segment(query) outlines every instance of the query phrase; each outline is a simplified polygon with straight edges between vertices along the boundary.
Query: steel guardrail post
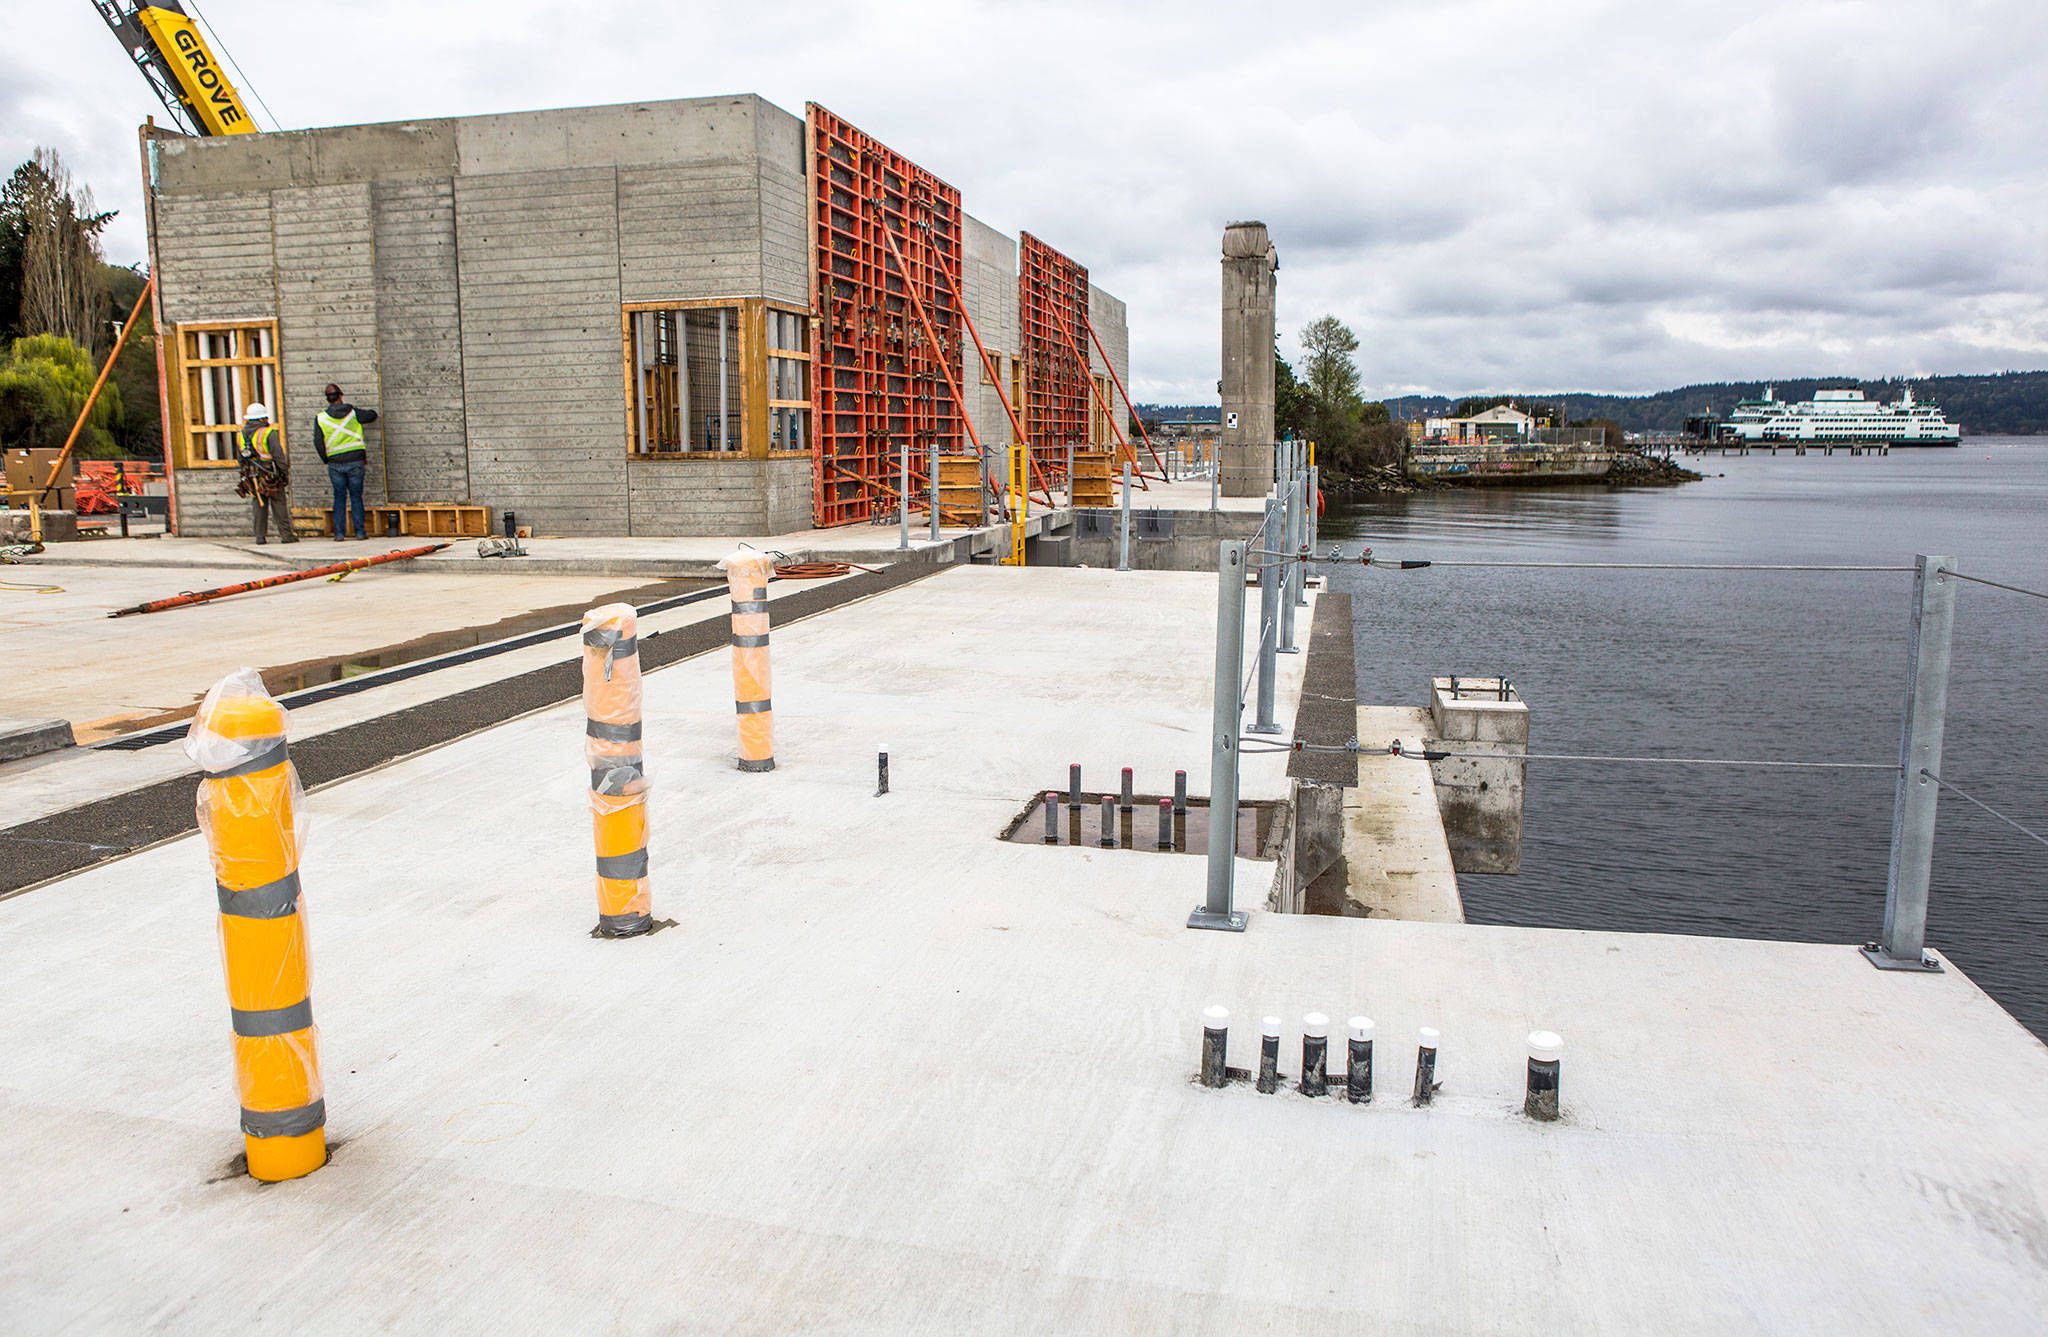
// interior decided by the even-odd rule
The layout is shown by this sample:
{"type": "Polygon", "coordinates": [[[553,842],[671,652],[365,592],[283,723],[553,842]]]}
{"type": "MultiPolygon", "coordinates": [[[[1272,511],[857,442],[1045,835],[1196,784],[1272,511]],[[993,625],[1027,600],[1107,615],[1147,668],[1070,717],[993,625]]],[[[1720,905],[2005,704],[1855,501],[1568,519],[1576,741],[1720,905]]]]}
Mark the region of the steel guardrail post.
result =
{"type": "Polygon", "coordinates": [[[1121,510],[1118,572],[1130,572],[1131,486],[1131,467],[1127,462],[1122,468],[1121,510]]]}
{"type": "Polygon", "coordinates": [[[1939,786],[1934,778],[1941,774],[1946,695],[1950,668],[1957,563],[1953,556],[1916,555],[1914,599],[1910,645],[1911,678],[1905,708],[1888,870],[1885,917],[1881,941],[1863,947],[1864,955],[1881,969],[1940,971],[1939,962],[1925,951],[1925,932],[1939,786]]]}
{"type": "Polygon", "coordinates": [[[1215,655],[1206,901],[1189,915],[1188,927],[1243,932],[1247,922],[1247,913],[1232,909],[1238,797],[1239,730],[1247,544],[1241,540],[1219,543],[1217,622],[1215,655]]]}
{"type": "Polygon", "coordinates": [[[1274,719],[1282,562],[1273,555],[1277,539],[1279,509],[1276,500],[1269,498],[1265,504],[1265,519],[1260,531],[1259,546],[1263,551],[1259,558],[1260,606],[1257,670],[1258,674],[1255,723],[1250,727],[1253,733],[1276,734],[1281,732],[1274,719]]]}

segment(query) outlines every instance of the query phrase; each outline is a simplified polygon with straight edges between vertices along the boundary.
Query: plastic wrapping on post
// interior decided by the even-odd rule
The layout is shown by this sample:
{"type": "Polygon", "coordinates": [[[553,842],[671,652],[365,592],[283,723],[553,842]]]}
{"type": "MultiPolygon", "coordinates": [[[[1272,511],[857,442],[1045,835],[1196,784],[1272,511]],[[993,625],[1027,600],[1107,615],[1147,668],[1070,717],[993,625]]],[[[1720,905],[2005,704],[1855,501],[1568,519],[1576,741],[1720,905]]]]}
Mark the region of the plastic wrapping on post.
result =
{"type": "Polygon", "coordinates": [[[283,1180],[305,1175],[325,1163],[324,1095],[310,1001],[311,971],[299,870],[305,831],[303,794],[286,748],[289,714],[270,696],[255,670],[244,668],[221,680],[206,696],[188,734],[184,750],[205,772],[197,788],[197,822],[207,841],[216,883],[223,970],[228,992],[241,1117],[250,1174],[260,1180],[283,1180]]]}
{"type": "Polygon", "coordinates": [[[652,926],[647,850],[646,780],[642,740],[642,685],[637,648],[637,616],[630,604],[603,605],[586,613],[582,622],[585,747],[595,846],[599,935],[624,938],[648,932],[652,926]]]}
{"type": "Polygon", "coordinates": [[[775,767],[770,675],[768,589],[774,564],[769,554],[742,548],[717,563],[726,571],[732,605],[733,670],[738,731],[738,768],[743,771],[769,771],[775,767]]]}

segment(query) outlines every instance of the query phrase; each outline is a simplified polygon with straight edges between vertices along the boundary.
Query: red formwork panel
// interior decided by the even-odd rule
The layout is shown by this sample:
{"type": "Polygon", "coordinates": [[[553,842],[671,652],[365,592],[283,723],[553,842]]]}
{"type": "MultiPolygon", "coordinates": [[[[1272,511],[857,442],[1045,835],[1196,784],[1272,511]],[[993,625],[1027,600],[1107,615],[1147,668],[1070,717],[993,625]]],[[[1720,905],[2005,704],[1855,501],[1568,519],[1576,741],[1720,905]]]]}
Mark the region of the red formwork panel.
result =
{"type": "Polygon", "coordinates": [[[960,314],[952,296],[961,279],[962,231],[959,191],[819,105],[806,104],[817,337],[814,342],[814,523],[821,528],[893,515],[896,502],[899,445],[909,444],[914,494],[923,495],[932,444],[945,454],[961,451],[962,423],[941,367],[949,367],[957,384],[962,367],[960,314]],[[941,343],[934,348],[910,300],[913,289],[941,343]],[[907,271],[899,274],[881,229],[891,230],[907,271]]]}
{"type": "Polygon", "coordinates": [[[1026,425],[1034,455],[1047,477],[1063,477],[1068,444],[1085,447],[1091,438],[1090,371],[1086,357],[1089,284],[1088,270],[1026,231],[1020,235],[1019,311],[1023,342],[1026,425]]]}

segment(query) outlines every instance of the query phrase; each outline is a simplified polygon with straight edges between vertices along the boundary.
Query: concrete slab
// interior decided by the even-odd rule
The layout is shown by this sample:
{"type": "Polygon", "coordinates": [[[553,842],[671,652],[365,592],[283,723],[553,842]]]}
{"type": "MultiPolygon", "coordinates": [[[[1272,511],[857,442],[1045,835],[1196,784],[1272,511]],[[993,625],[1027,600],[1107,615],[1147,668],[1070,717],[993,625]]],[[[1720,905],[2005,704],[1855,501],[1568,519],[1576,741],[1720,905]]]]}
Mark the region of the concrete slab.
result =
{"type": "Polygon", "coordinates": [[[485,626],[535,609],[584,602],[635,583],[607,575],[541,576],[515,574],[490,582],[428,572],[400,573],[383,567],[357,571],[338,583],[318,578],[168,612],[109,619],[112,609],[249,577],[226,573],[219,579],[196,579],[191,570],[151,565],[84,567],[45,561],[35,564],[35,579],[63,587],[60,593],[0,602],[0,651],[10,663],[44,665],[51,671],[0,678],[0,714],[69,717],[83,742],[120,732],[128,721],[192,707],[212,681],[243,663],[266,668],[330,659],[468,627],[485,626]]]}
{"type": "MultiPolygon", "coordinates": [[[[1368,915],[1399,920],[1463,923],[1462,904],[1429,763],[1419,758],[1365,755],[1357,758],[1358,786],[1346,794],[1343,846],[1348,873],[1347,896],[1368,915]]],[[[1362,707],[1357,710],[1357,739],[1375,747],[1395,738],[1418,745],[1431,735],[1429,710],[1394,707],[1362,707]]]]}
{"type": "MultiPolygon", "coordinates": [[[[179,775],[196,773],[179,745],[169,744],[132,752],[86,747],[0,765],[0,831],[112,794],[123,793],[179,775]]],[[[314,737],[456,693],[577,658],[581,652],[572,640],[539,643],[402,679],[376,673],[355,681],[363,690],[309,704],[291,704],[294,739],[314,737]]],[[[729,616],[729,598],[719,597],[650,615],[642,620],[642,634],[650,636],[729,616]]],[[[182,622],[166,621],[158,625],[167,638],[167,660],[182,663],[191,650],[178,644],[182,622]]],[[[771,603],[799,590],[834,584],[841,578],[771,583],[771,603]]],[[[201,697],[212,682],[197,677],[180,680],[178,688],[201,697]]]]}
{"type": "MultiPolygon", "coordinates": [[[[648,676],[655,910],[678,925],[638,941],[595,941],[577,707],[543,712],[315,793],[305,866],[334,1162],[304,1181],[264,1188],[240,1176],[209,870],[189,838],[0,903],[0,1153],[11,1175],[0,1240],[10,1325],[26,1330],[213,1332],[251,1322],[317,1331],[1148,1332],[2021,1332],[2048,1303],[2048,1052],[1960,974],[1885,975],[1849,948],[1256,914],[1245,935],[1182,928],[1202,881],[1197,858],[1002,844],[995,833],[1070,761],[1205,775],[1212,579],[962,568],[793,626],[775,639],[779,770],[736,774],[727,666],[711,655],[648,676]],[[1305,1010],[1379,1021],[1382,1099],[1367,1107],[1194,1083],[1202,1006],[1232,1008],[1231,1062],[1249,1066],[1261,1013],[1283,1015],[1290,1073],[1305,1010]],[[1564,1033],[1564,1122],[1537,1127],[1517,1115],[1526,1032],[1541,1025],[1564,1033]],[[1420,1024],[1443,1030],[1442,1095],[1425,1111],[1401,1101],[1420,1024]],[[873,797],[873,749],[891,747],[892,794],[873,797]]],[[[1282,792],[1284,757],[1247,758],[1247,794],[1282,792]]]]}
{"type": "Polygon", "coordinates": [[[17,719],[0,717],[0,762],[12,761],[69,748],[74,745],[73,731],[68,721],[60,719],[17,719]]]}

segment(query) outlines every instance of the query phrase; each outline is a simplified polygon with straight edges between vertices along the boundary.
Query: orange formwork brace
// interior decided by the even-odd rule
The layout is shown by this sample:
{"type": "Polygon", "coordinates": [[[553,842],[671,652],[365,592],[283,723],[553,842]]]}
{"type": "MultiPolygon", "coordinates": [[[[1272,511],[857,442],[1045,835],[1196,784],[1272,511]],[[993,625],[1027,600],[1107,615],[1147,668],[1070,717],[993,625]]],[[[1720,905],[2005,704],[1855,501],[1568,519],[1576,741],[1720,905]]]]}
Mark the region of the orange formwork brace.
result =
{"type": "MultiPolygon", "coordinates": [[[[1018,413],[1003,389],[1001,379],[966,308],[964,297],[956,285],[951,288],[952,296],[981,361],[986,375],[996,390],[999,400],[1003,405],[1019,444],[1017,448],[1024,450],[1030,469],[1037,473],[1040,488],[1049,507],[1055,505],[1049,484],[1035,457],[1031,454],[1029,441],[1018,413]]],[[[951,275],[943,275],[951,285],[951,275]]]]}
{"type": "Polygon", "coordinates": [[[637,651],[637,615],[631,604],[615,603],[588,610],[582,621],[583,695],[586,715],[585,746],[594,834],[599,937],[620,938],[643,935],[652,929],[642,717],[642,683],[637,651]]]}
{"type": "MultiPolygon", "coordinates": [[[[1113,409],[1092,377],[1088,376],[1087,380],[1092,396],[1103,412],[1116,443],[1128,458],[1141,489],[1149,491],[1149,484],[1125,434],[1116,423],[1113,409]]],[[[1062,320],[1056,325],[1062,340],[1085,368],[1088,362],[1062,320]]],[[[1164,481],[1165,473],[1163,464],[1159,464],[1161,480],[1164,481]]]]}
{"type": "Polygon", "coordinates": [[[1091,322],[1084,315],[1083,320],[1095,349],[1100,352],[1106,367],[1133,420],[1137,423],[1142,438],[1164,478],[1166,469],[1152,442],[1142,416],[1138,412],[1116,370],[1113,362],[1091,322]]]}
{"type": "Polygon", "coordinates": [[[773,559],[768,553],[743,548],[720,560],[718,566],[727,573],[731,607],[734,690],[738,737],[738,769],[744,772],[765,772],[775,769],[769,647],[770,622],[767,588],[772,575],[773,559]]]}
{"type": "Polygon", "coordinates": [[[219,681],[207,695],[188,733],[185,750],[203,770],[197,793],[198,822],[208,844],[216,882],[223,967],[230,1004],[240,1115],[249,1175],[263,1181],[291,1180],[311,1173],[326,1162],[324,1095],[309,997],[310,967],[299,875],[301,789],[287,750],[288,713],[266,691],[256,670],[244,668],[219,681]]]}

